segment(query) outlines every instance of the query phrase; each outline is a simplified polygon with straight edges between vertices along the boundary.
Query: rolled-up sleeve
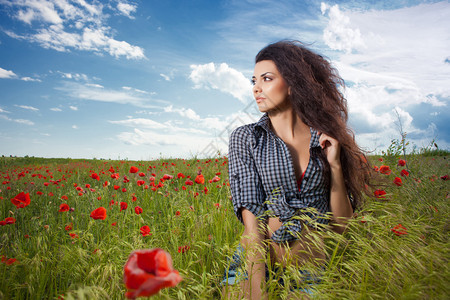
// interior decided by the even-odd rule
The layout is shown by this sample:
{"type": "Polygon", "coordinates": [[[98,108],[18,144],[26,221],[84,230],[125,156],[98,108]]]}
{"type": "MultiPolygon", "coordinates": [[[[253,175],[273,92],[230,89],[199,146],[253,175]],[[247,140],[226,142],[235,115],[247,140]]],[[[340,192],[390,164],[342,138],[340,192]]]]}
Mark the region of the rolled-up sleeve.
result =
{"type": "Polygon", "coordinates": [[[249,126],[243,126],[234,130],[230,136],[229,145],[229,176],[231,195],[235,213],[238,219],[243,223],[241,209],[246,208],[257,217],[264,213],[264,206],[265,194],[261,182],[260,177],[257,171],[254,158],[251,151],[254,137],[249,126]]]}

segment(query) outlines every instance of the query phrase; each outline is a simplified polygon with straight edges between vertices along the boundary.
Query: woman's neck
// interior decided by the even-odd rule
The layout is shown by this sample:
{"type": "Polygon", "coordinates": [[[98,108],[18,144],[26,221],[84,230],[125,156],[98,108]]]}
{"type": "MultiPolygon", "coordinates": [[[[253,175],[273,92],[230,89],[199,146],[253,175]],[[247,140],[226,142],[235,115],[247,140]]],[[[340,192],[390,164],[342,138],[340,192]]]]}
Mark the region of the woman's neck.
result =
{"type": "Polygon", "coordinates": [[[292,107],[287,109],[270,111],[268,114],[271,122],[272,129],[277,136],[286,141],[293,140],[299,137],[298,135],[302,136],[310,134],[309,126],[305,124],[294,110],[292,107]]]}

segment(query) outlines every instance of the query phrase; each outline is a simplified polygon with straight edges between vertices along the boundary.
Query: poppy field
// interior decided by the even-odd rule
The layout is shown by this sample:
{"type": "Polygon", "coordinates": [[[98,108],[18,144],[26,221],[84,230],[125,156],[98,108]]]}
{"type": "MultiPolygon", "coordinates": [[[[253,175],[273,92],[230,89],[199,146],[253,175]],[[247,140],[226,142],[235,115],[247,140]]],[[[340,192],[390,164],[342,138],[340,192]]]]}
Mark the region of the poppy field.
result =
{"type": "MultiPolygon", "coordinates": [[[[154,295],[158,299],[221,299],[222,293],[221,282],[230,257],[239,243],[243,227],[235,217],[230,199],[227,156],[208,159],[161,159],[153,161],[51,159],[0,157],[0,299],[120,299],[154,295]],[[140,256],[156,258],[156,265],[146,265],[147,270],[161,270],[165,274],[150,286],[142,287],[142,276],[135,270],[140,256]]],[[[326,230],[317,234],[323,235],[328,259],[319,284],[314,287],[313,299],[445,299],[449,297],[448,236],[450,225],[448,220],[449,210],[448,151],[434,156],[417,154],[401,157],[393,155],[370,157],[371,164],[382,180],[361,209],[356,212],[343,236],[326,230]]],[[[269,299],[280,299],[302,297],[274,280],[268,283],[269,299]]],[[[295,272],[288,267],[282,276],[295,278],[295,272]]]]}

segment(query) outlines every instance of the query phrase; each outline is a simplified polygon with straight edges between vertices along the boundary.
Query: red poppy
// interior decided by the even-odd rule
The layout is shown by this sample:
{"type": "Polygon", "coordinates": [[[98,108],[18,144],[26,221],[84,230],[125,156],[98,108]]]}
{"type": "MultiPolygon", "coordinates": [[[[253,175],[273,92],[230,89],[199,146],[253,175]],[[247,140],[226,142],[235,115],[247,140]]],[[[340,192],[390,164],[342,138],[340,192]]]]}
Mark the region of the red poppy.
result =
{"type": "Polygon", "coordinates": [[[64,203],[60,205],[59,212],[66,212],[70,210],[70,208],[68,204],[64,203]]]}
{"type": "Polygon", "coordinates": [[[147,175],[143,172],[139,172],[141,173],[137,174],[141,177],[145,177],[147,175]]]}
{"type": "Polygon", "coordinates": [[[180,173],[177,174],[177,178],[185,178],[185,175],[184,174],[180,172],[180,173]]]}
{"type": "Polygon", "coordinates": [[[65,226],[65,230],[68,231],[72,230],[73,229],[73,225],[71,222],[70,224],[65,226]]]}
{"type": "Polygon", "coordinates": [[[150,231],[151,231],[149,226],[145,225],[146,226],[142,226],[140,229],[140,231],[143,236],[147,236],[151,235],[150,231]]]}
{"type": "Polygon", "coordinates": [[[178,216],[182,215],[181,214],[181,212],[180,211],[176,211],[175,215],[178,216]]]}
{"type": "Polygon", "coordinates": [[[449,175],[443,175],[445,176],[441,176],[440,179],[445,180],[443,181],[449,180],[449,175]]]}
{"type": "Polygon", "coordinates": [[[117,222],[114,222],[110,225],[112,226],[116,226],[117,224],[117,222]]]}
{"type": "Polygon", "coordinates": [[[190,248],[190,246],[188,245],[183,245],[185,246],[181,246],[178,248],[178,252],[180,253],[184,253],[187,252],[190,248]]]}
{"type": "Polygon", "coordinates": [[[395,177],[394,182],[393,180],[394,184],[396,184],[397,186],[401,186],[402,185],[402,181],[401,178],[397,177],[395,177]]]}
{"type": "Polygon", "coordinates": [[[132,173],[137,173],[139,170],[137,167],[133,166],[131,166],[129,172],[132,173]]]}
{"type": "Polygon", "coordinates": [[[168,174],[165,174],[163,177],[164,180],[169,180],[173,178],[173,176],[168,174]]]}
{"type": "Polygon", "coordinates": [[[115,189],[113,190],[116,190],[120,189],[120,186],[116,185],[115,184],[113,188],[115,189]]]}
{"type": "Polygon", "coordinates": [[[398,162],[398,166],[405,166],[406,165],[406,161],[402,159],[399,159],[398,162]]]}
{"type": "Polygon", "coordinates": [[[100,207],[92,211],[90,217],[96,220],[99,219],[103,220],[106,219],[107,215],[107,212],[105,208],[104,207],[100,207]]]}
{"type": "Polygon", "coordinates": [[[16,221],[16,219],[12,217],[6,217],[8,218],[4,218],[6,219],[4,220],[6,224],[14,224],[16,221]]]}
{"type": "Polygon", "coordinates": [[[135,208],[135,213],[139,215],[140,214],[144,211],[143,210],[141,207],[137,206],[135,208]]]}
{"type": "Polygon", "coordinates": [[[125,210],[127,209],[128,205],[126,202],[120,202],[120,211],[125,210]]]}
{"type": "Polygon", "coordinates": [[[220,177],[217,176],[217,174],[214,178],[213,176],[212,182],[216,182],[220,181],[220,177]]]}
{"type": "Polygon", "coordinates": [[[386,195],[386,191],[378,189],[374,191],[374,196],[377,198],[385,198],[384,195],[386,195]]]}
{"type": "Polygon", "coordinates": [[[15,258],[11,258],[6,261],[6,265],[11,265],[17,261],[17,259],[15,258]]]}
{"type": "Polygon", "coordinates": [[[124,267],[124,282],[128,290],[125,294],[126,297],[130,299],[134,299],[138,297],[148,297],[155,294],[161,289],[163,288],[176,286],[182,279],[178,272],[172,268],[172,260],[170,254],[163,250],[158,248],[153,249],[138,250],[131,253],[124,267]]]}
{"type": "Polygon", "coordinates": [[[21,192],[13,198],[11,200],[12,204],[13,204],[18,208],[23,208],[29,205],[30,203],[30,198],[29,193],[27,193],[21,192]]]}
{"type": "Polygon", "coordinates": [[[392,228],[391,229],[392,232],[394,232],[394,234],[398,236],[405,235],[407,234],[407,229],[401,224],[399,224],[397,225],[392,228]]]}
{"type": "Polygon", "coordinates": [[[407,176],[405,177],[409,176],[409,172],[407,170],[403,169],[400,174],[402,176],[407,176]]]}
{"type": "Polygon", "coordinates": [[[380,173],[387,175],[390,175],[391,174],[391,170],[389,166],[383,165],[379,168],[380,173]]]}
{"type": "Polygon", "coordinates": [[[93,179],[97,180],[98,182],[100,179],[100,178],[98,174],[96,173],[92,173],[90,177],[93,179]]]}
{"type": "Polygon", "coordinates": [[[77,238],[79,238],[78,234],[73,233],[69,233],[69,235],[70,235],[72,239],[77,238]]]}
{"type": "Polygon", "coordinates": [[[68,196],[64,195],[60,197],[62,198],[60,199],[64,200],[68,200],[68,196]]]}
{"type": "Polygon", "coordinates": [[[196,176],[195,181],[197,184],[204,184],[205,180],[203,174],[200,174],[196,176]]]}

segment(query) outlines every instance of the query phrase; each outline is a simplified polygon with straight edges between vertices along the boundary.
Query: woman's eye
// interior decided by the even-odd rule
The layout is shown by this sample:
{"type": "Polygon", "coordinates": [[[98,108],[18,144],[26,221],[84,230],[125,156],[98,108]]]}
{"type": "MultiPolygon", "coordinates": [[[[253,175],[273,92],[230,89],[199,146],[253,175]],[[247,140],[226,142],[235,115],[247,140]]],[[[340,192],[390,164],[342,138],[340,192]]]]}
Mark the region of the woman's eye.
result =
{"type": "Polygon", "coordinates": [[[250,80],[252,86],[253,84],[253,87],[256,83],[256,82],[253,78],[252,80],[250,80]]]}
{"type": "Polygon", "coordinates": [[[265,81],[269,81],[272,79],[268,77],[263,77],[263,80],[265,81]]]}

